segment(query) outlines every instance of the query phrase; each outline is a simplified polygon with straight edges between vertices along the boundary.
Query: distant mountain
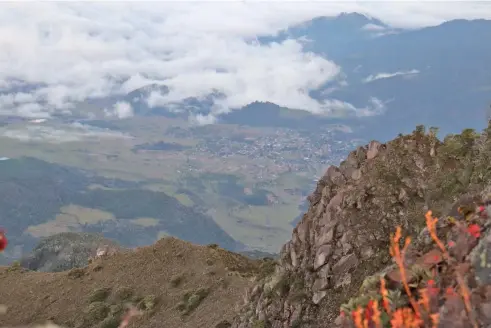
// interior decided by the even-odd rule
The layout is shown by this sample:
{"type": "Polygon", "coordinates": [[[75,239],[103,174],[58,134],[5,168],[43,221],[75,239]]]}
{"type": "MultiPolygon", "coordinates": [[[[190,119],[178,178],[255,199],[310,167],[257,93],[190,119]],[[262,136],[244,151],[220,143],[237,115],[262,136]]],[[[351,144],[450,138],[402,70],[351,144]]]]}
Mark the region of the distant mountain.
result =
{"type": "MultiPolygon", "coordinates": [[[[333,123],[349,124],[360,138],[388,140],[398,133],[410,133],[416,124],[439,126],[443,134],[457,132],[467,127],[482,129],[486,122],[486,111],[491,101],[491,20],[454,20],[436,26],[412,30],[394,29],[377,19],[356,13],[346,13],[335,17],[320,17],[284,30],[275,35],[261,35],[258,40],[264,45],[295,38],[303,43],[305,51],[314,53],[333,61],[343,69],[340,81],[330,81],[317,90],[310,91],[310,95],[319,101],[337,99],[362,109],[377,107],[377,113],[357,116],[355,112],[337,112],[335,117],[313,115],[307,111],[281,107],[273,103],[255,102],[219,116],[219,122],[255,126],[283,127],[315,130],[333,123]]],[[[187,119],[192,114],[208,114],[217,100],[225,96],[217,91],[203,98],[191,97],[179,103],[159,107],[155,97],[158,93],[163,96],[169,91],[167,87],[159,85],[149,85],[129,93],[122,99],[131,103],[137,115],[160,115],[187,119]]]]}
{"type": "Polygon", "coordinates": [[[297,39],[304,40],[305,46],[305,51],[326,55],[330,58],[337,58],[342,57],[347,54],[361,43],[367,42],[382,35],[397,33],[402,30],[391,28],[380,20],[357,13],[344,13],[335,17],[318,17],[311,20],[282,31],[275,36],[262,36],[258,39],[260,43],[265,44],[273,42],[281,42],[287,39],[297,39]]]}
{"type": "MultiPolygon", "coordinates": [[[[224,95],[218,92],[214,92],[204,98],[190,97],[178,103],[165,105],[165,106],[159,104],[159,98],[164,97],[169,93],[169,89],[167,86],[154,84],[151,84],[132,91],[123,97],[122,100],[131,104],[134,110],[135,114],[143,116],[163,116],[175,118],[179,117],[187,119],[190,114],[208,114],[213,106],[216,100],[224,97],[224,95]]],[[[117,101],[121,101],[119,97],[117,101]]]]}
{"type": "MultiPolygon", "coordinates": [[[[262,42],[280,42],[288,38],[307,39],[305,50],[324,56],[340,65],[345,75],[346,86],[340,86],[330,92],[328,97],[348,102],[358,107],[363,107],[374,97],[385,103],[386,113],[383,115],[360,119],[366,127],[363,133],[371,138],[387,139],[399,132],[409,132],[415,124],[438,125],[444,133],[459,131],[465,127],[482,128],[486,122],[485,112],[491,100],[491,20],[453,20],[437,26],[413,30],[397,30],[391,29],[381,22],[358,14],[345,14],[334,18],[324,17],[315,19],[308,23],[292,27],[273,38],[261,38],[262,42]]],[[[322,95],[325,88],[311,94],[320,100],[326,97],[322,95]]]]}

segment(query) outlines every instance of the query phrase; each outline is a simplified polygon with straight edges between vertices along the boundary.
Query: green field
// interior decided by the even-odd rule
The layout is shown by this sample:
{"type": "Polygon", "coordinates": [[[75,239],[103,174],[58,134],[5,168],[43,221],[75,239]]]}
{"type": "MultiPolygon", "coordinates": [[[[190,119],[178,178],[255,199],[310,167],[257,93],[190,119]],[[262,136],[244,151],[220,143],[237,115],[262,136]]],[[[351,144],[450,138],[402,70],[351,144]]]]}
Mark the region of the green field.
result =
{"type": "MultiPolygon", "coordinates": [[[[239,156],[230,157],[226,160],[209,156],[196,156],[191,150],[199,143],[200,139],[162,137],[162,131],[171,126],[182,126],[182,122],[159,118],[137,118],[133,119],[110,122],[133,137],[125,139],[101,138],[97,140],[86,140],[58,143],[35,141],[26,142],[0,136],[1,156],[16,158],[28,156],[52,163],[85,170],[85,174],[126,181],[136,184],[138,190],[129,190],[127,186],[111,186],[94,181],[89,181],[83,185],[86,195],[77,197],[74,204],[60,203],[56,210],[51,209],[41,221],[29,222],[26,231],[37,238],[52,232],[80,230],[80,226],[94,226],[109,225],[112,220],[126,217],[134,227],[162,231],[151,238],[147,232],[143,233],[150,243],[163,234],[173,234],[173,230],[165,227],[162,214],[151,209],[147,198],[159,193],[169,196],[184,207],[196,212],[208,214],[228,235],[240,242],[258,249],[274,252],[291,236],[290,222],[299,214],[298,207],[301,197],[299,193],[306,190],[312,182],[311,174],[306,176],[294,173],[282,173],[276,178],[258,178],[254,173],[234,168],[252,160],[239,156]],[[187,146],[181,151],[176,152],[154,151],[134,151],[136,145],[162,142],[187,146]],[[125,202],[134,204],[129,208],[125,202]]],[[[266,166],[272,165],[269,160],[260,158],[253,163],[266,166]]],[[[219,133],[235,133],[240,128],[230,126],[219,133]]],[[[173,218],[166,217],[167,222],[173,218]]]]}

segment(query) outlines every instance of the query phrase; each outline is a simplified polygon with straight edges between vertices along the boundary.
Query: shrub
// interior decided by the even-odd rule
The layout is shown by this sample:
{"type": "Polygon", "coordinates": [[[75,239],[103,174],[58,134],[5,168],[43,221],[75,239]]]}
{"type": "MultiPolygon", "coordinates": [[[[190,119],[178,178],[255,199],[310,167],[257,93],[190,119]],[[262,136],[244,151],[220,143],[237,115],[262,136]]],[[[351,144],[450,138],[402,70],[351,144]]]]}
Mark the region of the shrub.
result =
{"type": "Polygon", "coordinates": [[[207,297],[210,291],[208,288],[199,288],[199,289],[193,292],[186,292],[183,296],[183,298],[181,302],[177,305],[177,309],[184,315],[188,315],[190,313],[200,305],[203,300],[207,297]]]}
{"type": "Polygon", "coordinates": [[[172,277],[170,281],[172,287],[177,287],[183,282],[184,278],[185,277],[181,274],[180,274],[172,277]]]}
{"type": "Polygon", "coordinates": [[[153,311],[157,303],[157,297],[154,295],[148,295],[144,297],[143,298],[138,304],[137,303],[139,309],[146,311],[153,311]]]}
{"type": "Polygon", "coordinates": [[[77,279],[82,278],[85,274],[86,273],[84,268],[73,268],[75,269],[71,269],[68,273],[68,276],[72,279],[77,279]]]}
{"type": "Polygon", "coordinates": [[[89,296],[89,301],[90,303],[99,301],[100,302],[104,301],[107,299],[111,292],[111,288],[100,288],[93,290],[91,294],[89,296]]]}
{"type": "Polygon", "coordinates": [[[87,318],[89,322],[96,323],[106,318],[110,311],[110,308],[106,303],[102,302],[92,302],[88,307],[86,311],[86,318],[87,318]]]}
{"type": "MultiPolygon", "coordinates": [[[[397,227],[396,233],[391,237],[390,253],[396,263],[403,291],[387,289],[387,283],[384,277],[380,276],[379,295],[365,295],[352,299],[348,304],[344,304],[341,308],[341,317],[344,328],[353,326],[357,328],[372,327],[438,327],[440,323],[440,306],[448,302],[455,304],[461,302],[463,311],[452,312],[447,309],[447,322],[445,326],[452,326],[451,322],[465,322],[470,327],[478,327],[475,315],[476,306],[471,304],[470,292],[462,273],[458,268],[460,262],[450,255],[446,245],[439,239],[436,229],[437,219],[432,216],[432,212],[430,210],[426,215],[426,223],[428,232],[439,250],[446,265],[453,268],[448,268],[449,272],[453,272],[455,281],[458,287],[458,292],[454,290],[452,283],[447,281],[447,286],[442,294],[443,280],[436,276],[427,277],[428,273],[421,268],[415,267],[412,272],[406,267],[405,255],[411,241],[410,237],[406,238],[401,249],[401,228],[397,227]],[[423,278],[424,286],[410,284],[410,277],[415,279],[415,274],[423,278]],[[351,318],[346,315],[347,311],[351,311],[351,318]],[[415,286],[419,288],[415,292],[415,286]]],[[[473,241],[480,237],[480,227],[475,224],[469,226],[456,222],[457,227],[462,229],[463,235],[468,234],[470,238],[459,236],[457,243],[468,250],[468,245],[462,246],[463,240],[466,242],[473,241]]],[[[454,241],[448,244],[456,244],[454,241]]]]}
{"type": "Polygon", "coordinates": [[[120,325],[121,320],[119,317],[115,317],[111,315],[107,317],[99,324],[99,328],[118,328],[120,325]]]}
{"type": "Polygon", "coordinates": [[[121,301],[123,302],[128,301],[132,298],[134,294],[132,289],[129,287],[120,287],[120,288],[116,290],[115,297],[115,298],[117,301],[121,301]]]}

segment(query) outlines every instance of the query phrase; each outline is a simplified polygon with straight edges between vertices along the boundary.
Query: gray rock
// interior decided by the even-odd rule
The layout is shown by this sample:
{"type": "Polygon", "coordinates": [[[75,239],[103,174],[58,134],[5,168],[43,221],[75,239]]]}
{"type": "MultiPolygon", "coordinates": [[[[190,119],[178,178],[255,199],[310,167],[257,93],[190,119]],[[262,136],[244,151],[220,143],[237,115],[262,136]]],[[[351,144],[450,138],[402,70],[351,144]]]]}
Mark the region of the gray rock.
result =
{"type": "Polygon", "coordinates": [[[58,272],[86,266],[89,262],[89,258],[94,258],[97,254],[97,250],[105,250],[106,253],[111,254],[124,249],[116,242],[105,238],[100,234],[84,233],[75,233],[69,232],[67,233],[61,233],[53,235],[42,240],[32,252],[21,260],[21,266],[30,270],[49,272],[58,272]]]}
{"type": "Polygon", "coordinates": [[[332,246],[330,245],[323,245],[317,249],[314,265],[314,269],[316,270],[325,264],[328,259],[332,253],[332,246]]]}
{"type": "Polygon", "coordinates": [[[381,144],[380,142],[376,141],[371,141],[368,146],[368,150],[366,156],[367,160],[370,160],[374,158],[378,155],[381,144]]]}

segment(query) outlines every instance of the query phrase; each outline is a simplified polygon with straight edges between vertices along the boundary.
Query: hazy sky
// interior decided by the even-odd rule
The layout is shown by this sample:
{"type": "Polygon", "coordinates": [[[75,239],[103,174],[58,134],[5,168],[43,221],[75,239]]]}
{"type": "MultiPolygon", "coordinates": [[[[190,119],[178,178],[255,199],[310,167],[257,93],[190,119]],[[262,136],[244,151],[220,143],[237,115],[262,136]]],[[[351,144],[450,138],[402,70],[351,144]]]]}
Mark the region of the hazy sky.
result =
{"type": "MultiPolygon", "coordinates": [[[[374,16],[393,26],[412,28],[438,24],[446,20],[458,18],[491,18],[491,2],[405,2],[401,1],[381,2],[320,2],[296,1],[256,2],[252,1],[190,2],[111,2],[83,2],[44,3],[36,2],[0,3],[0,87],[4,93],[0,97],[0,113],[17,114],[33,117],[46,117],[55,110],[69,110],[73,104],[91,97],[110,95],[131,90],[152,82],[162,83],[171,87],[171,93],[165,97],[155,93],[150,101],[154,104],[165,104],[179,101],[190,96],[205,96],[216,89],[228,97],[216,106],[216,111],[244,105],[256,100],[274,102],[280,105],[314,111],[320,111],[333,106],[341,107],[350,105],[337,102],[320,103],[309,97],[308,92],[341,74],[341,68],[327,59],[302,52],[302,44],[294,40],[269,46],[258,46],[250,41],[260,34],[269,34],[291,25],[322,15],[334,15],[344,11],[356,11],[374,16]],[[34,88],[18,88],[26,83],[34,88]]],[[[124,118],[131,116],[132,109],[119,102],[114,108],[100,109],[117,117],[124,118]]]]}

